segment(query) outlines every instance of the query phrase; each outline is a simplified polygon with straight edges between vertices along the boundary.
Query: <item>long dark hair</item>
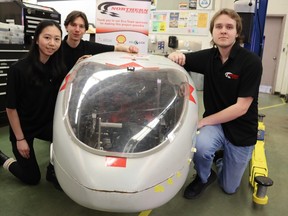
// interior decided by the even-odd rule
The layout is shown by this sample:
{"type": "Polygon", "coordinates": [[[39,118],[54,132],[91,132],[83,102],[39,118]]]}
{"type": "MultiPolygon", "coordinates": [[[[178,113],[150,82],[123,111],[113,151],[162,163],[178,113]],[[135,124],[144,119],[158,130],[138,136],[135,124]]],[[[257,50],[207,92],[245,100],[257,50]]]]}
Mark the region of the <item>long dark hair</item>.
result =
{"type": "MultiPolygon", "coordinates": [[[[37,84],[41,84],[45,81],[45,77],[47,77],[43,68],[43,64],[40,61],[40,57],[39,46],[37,43],[39,36],[43,30],[44,29],[49,26],[54,26],[58,28],[61,33],[61,39],[62,37],[62,32],[61,28],[59,24],[52,20],[45,20],[40,22],[37,26],[34,34],[34,38],[30,49],[27,56],[31,63],[30,67],[28,69],[31,76],[31,81],[37,84]]],[[[45,64],[49,64],[51,72],[51,77],[54,81],[59,79],[63,80],[66,69],[64,63],[62,50],[62,46],[60,46],[58,50],[51,56],[50,55],[48,62],[45,64]]]]}

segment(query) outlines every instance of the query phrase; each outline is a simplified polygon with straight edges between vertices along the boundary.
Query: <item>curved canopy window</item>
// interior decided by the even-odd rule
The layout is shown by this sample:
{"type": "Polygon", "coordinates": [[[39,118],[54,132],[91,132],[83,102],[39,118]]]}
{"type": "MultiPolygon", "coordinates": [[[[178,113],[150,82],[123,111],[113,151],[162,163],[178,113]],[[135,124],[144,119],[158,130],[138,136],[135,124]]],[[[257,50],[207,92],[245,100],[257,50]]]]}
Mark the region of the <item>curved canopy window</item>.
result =
{"type": "Polygon", "coordinates": [[[155,70],[143,69],[135,71],[131,71],[127,69],[118,69],[97,63],[93,62],[84,63],[71,73],[71,79],[67,87],[65,95],[66,100],[65,102],[68,120],[71,128],[76,138],[84,144],[96,149],[112,152],[117,152],[130,153],[147,151],[157,146],[167,139],[168,134],[175,128],[182,114],[186,95],[181,93],[187,89],[187,78],[185,74],[177,70],[169,69],[163,69],[155,70]]]}

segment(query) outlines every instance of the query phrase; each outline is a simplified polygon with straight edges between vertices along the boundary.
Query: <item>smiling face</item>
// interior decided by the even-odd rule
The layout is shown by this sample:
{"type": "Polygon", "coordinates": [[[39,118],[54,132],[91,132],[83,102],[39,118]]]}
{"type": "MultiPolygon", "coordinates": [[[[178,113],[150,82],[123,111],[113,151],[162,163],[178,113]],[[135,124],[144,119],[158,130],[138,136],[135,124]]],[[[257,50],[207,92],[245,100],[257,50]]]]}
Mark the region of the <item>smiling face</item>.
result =
{"type": "Polygon", "coordinates": [[[222,14],[216,18],[214,24],[213,30],[212,32],[213,42],[220,48],[225,48],[232,47],[235,42],[238,35],[236,27],[236,21],[225,14],[222,14]]]}
{"type": "Polygon", "coordinates": [[[85,22],[83,18],[82,17],[78,17],[72,22],[71,22],[66,26],[65,27],[68,34],[68,38],[69,42],[70,40],[76,42],[80,42],[80,41],[85,33],[86,31],[85,22]]]}
{"type": "Polygon", "coordinates": [[[39,36],[36,42],[38,45],[39,46],[40,60],[42,63],[46,63],[48,60],[50,56],[51,56],[60,48],[61,44],[61,31],[55,26],[48,26],[46,27],[45,27],[39,35],[39,36]]]}

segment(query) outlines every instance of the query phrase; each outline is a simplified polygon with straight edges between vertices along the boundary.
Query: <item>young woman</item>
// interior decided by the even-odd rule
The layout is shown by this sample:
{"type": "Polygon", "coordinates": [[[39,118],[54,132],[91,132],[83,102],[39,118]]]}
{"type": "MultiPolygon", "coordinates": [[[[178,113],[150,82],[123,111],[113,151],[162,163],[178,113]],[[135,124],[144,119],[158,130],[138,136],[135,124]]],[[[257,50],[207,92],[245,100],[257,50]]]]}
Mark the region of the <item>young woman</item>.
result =
{"type": "MultiPolygon", "coordinates": [[[[41,176],[38,164],[36,158],[33,146],[33,142],[35,138],[52,142],[52,134],[54,109],[59,88],[65,75],[65,66],[63,62],[61,49],[62,35],[61,27],[53,21],[47,21],[40,22],[35,31],[34,40],[28,55],[11,66],[8,74],[7,91],[7,100],[6,109],[10,125],[10,140],[12,144],[12,149],[16,159],[9,158],[0,151],[0,163],[6,169],[23,182],[30,185],[35,185],[39,183],[41,176]]],[[[54,171],[53,166],[49,165],[47,171],[46,179],[58,184],[54,171]]]]}

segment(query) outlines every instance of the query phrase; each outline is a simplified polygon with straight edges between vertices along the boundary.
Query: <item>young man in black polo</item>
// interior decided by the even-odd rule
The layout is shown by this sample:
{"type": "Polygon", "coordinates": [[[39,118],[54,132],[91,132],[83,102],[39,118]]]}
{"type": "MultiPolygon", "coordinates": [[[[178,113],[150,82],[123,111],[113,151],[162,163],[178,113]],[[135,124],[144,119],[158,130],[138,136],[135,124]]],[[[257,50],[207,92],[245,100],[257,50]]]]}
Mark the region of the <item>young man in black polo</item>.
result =
{"type": "Polygon", "coordinates": [[[262,71],[262,64],[260,58],[255,54],[240,46],[240,39],[242,28],[241,18],[234,10],[228,9],[222,9],[215,14],[210,23],[210,31],[212,35],[213,48],[207,49],[192,53],[187,54],[177,53],[171,53],[168,58],[184,67],[188,71],[198,72],[204,74],[204,94],[203,98],[205,111],[202,119],[198,122],[199,133],[196,139],[196,152],[193,159],[194,167],[197,172],[196,178],[186,187],[184,194],[184,198],[191,199],[198,197],[204,190],[209,185],[218,178],[219,185],[225,193],[232,194],[236,192],[240,184],[244,172],[250,160],[257,138],[258,114],[258,94],[262,71]],[[217,161],[217,174],[211,169],[216,152],[221,149],[223,150],[223,155],[222,159],[217,161]]]}
{"type": "Polygon", "coordinates": [[[134,53],[138,53],[138,49],[135,45],[127,46],[122,44],[116,45],[108,45],[87,41],[81,39],[88,29],[89,26],[88,21],[86,14],[80,11],[73,11],[68,14],[64,22],[65,27],[68,34],[65,36],[62,44],[64,56],[64,61],[67,68],[67,74],[76,63],[84,59],[93,55],[105,52],[114,51],[120,51],[134,53]]]}

